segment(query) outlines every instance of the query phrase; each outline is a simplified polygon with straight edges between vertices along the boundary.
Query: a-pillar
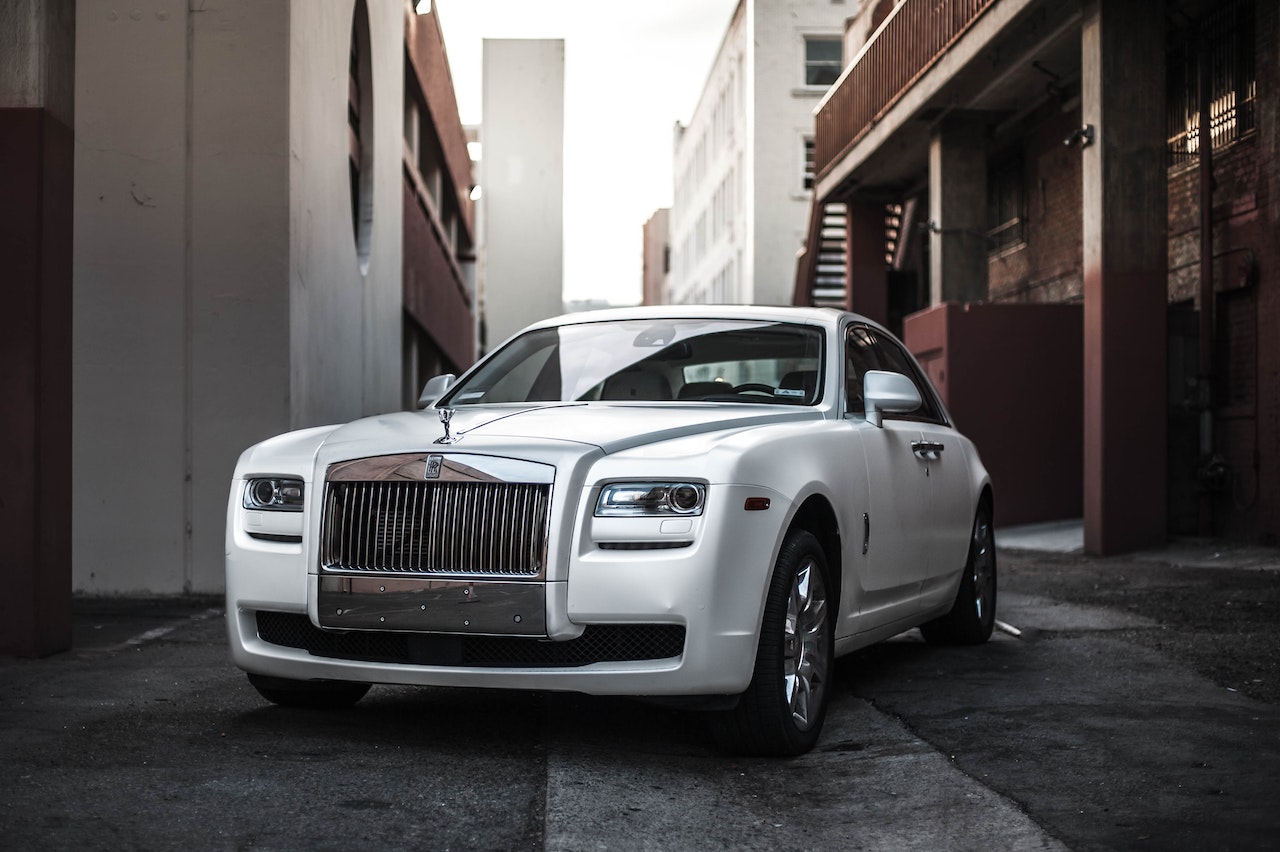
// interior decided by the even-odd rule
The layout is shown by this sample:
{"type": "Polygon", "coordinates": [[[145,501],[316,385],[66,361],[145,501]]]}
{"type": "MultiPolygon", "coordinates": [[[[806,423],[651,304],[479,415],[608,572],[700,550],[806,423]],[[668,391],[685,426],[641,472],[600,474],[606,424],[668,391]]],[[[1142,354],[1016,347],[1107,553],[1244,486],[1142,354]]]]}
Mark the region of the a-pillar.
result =
{"type": "Polygon", "coordinates": [[[1086,0],[1082,22],[1082,121],[1093,129],[1093,140],[1082,148],[1083,202],[1084,355],[1084,497],[1085,549],[1092,554],[1104,555],[1159,545],[1166,540],[1166,368],[1167,274],[1167,177],[1164,163],[1165,21],[1144,5],[1123,0],[1086,0]]]}
{"type": "Polygon", "coordinates": [[[984,300],[987,295],[987,259],[985,233],[987,229],[986,123],[980,114],[958,112],[946,116],[932,132],[929,151],[930,267],[931,304],[984,300]]]}
{"type": "Polygon", "coordinates": [[[74,0],[20,0],[0,4],[0,283],[0,448],[0,654],[39,656],[69,648],[71,640],[71,495],[74,484],[71,455],[72,210],[73,186],[74,0]]]}
{"type": "Polygon", "coordinates": [[[885,204],[861,200],[850,200],[847,204],[846,235],[847,255],[847,308],[881,324],[886,324],[888,315],[887,280],[885,258],[885,204]]]}

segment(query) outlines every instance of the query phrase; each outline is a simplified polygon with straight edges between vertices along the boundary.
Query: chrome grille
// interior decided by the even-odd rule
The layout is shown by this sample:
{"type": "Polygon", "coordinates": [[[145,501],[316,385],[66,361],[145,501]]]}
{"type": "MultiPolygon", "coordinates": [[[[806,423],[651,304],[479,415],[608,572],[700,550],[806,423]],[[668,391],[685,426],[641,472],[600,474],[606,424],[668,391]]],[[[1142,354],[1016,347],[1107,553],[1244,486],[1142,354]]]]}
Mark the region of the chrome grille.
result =
{"type": "Polygon", "coordinates": [[[425,574],[521,576],[539,576],[545,560],[550,492],[550,484],[483,482],[331,481],[327,487],[323,512],[320,556],[323,567],[331,570],[425,574]]]}

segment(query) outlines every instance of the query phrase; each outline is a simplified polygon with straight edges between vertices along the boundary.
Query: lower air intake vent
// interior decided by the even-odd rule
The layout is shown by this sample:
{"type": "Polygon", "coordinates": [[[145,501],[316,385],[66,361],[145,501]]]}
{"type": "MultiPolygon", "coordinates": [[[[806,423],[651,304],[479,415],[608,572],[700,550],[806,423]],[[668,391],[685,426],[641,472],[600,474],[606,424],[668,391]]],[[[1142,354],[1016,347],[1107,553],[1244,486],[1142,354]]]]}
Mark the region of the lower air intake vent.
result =
{"type": "Polygon", "coordinates": [[[463,636],[355,631],[339,634],[318,629],[302,614],[261,611],[256,613],[258,636],[267,643],[309,651],[313,656],[371,662],[464,667],[545,668],[581,667],[593,663],[668,659],[682,655],[686,629],[678,625],[588,625],[580,637],[566,641],[550,641],[516,637],[463,636]]]}

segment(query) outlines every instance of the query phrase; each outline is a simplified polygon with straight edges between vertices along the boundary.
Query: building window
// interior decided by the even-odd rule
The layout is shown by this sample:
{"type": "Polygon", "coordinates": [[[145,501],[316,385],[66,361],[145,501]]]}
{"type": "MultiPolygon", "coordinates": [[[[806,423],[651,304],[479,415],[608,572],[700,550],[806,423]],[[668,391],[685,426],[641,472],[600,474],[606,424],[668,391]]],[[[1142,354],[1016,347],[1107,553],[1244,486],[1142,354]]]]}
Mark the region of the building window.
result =
{"type": "Polygon", "coordinates": [[[1021,153],[1007,153],[996,163],[990,164],[988,174],[988,248],[991,253],[996,254],[1025,244],[1025,219],[1023,181],[1023,166],[1021,153]]]}
{"type": "Polygon", "coordinates": [[[813,137],[804,137],[803,142],[803,189],[808,191],[814,189],[815,179],[815,143],[813,137]]]}
{"type": "Polygon", "coordinates": [[[1213,150],[1229,145],[1255,128],[1254,108],[1256,96],[1254,3],[1234,1],[1218,5],[1187,29],[1168,51],[1167,66],[1168,147],[1171,167],[1194,161],[1200,149],[1200,101],[1201,63],[1207,60],[1209,67],[1209,133],[1213,150]]]}
{"type": "Polygon", "coordinates": [[[829,87],[837,81],[842,70],[842,40],[837,37],[807,37],[805,41],[805,86],[829,87]]]}

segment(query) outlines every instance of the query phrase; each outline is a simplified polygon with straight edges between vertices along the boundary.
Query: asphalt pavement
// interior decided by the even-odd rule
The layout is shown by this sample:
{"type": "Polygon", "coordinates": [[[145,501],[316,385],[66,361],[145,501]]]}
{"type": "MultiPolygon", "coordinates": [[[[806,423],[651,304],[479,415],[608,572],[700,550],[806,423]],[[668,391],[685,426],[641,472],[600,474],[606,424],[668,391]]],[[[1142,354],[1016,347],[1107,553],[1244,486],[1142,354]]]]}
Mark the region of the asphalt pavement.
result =
{"type": "Polygon", "coordinates": [[[1280,844],[1280,709],[1269,686],[1280,641],[1280,551],[1189,542],[1119,560],[1094,560],[1079,554],[1069,526],[999,534],[1002,582],[997,636],[979,649],[925,646],[915,631],[841,660],[831,714],[817,750],[794,760],[742,760],[714,751],[698,716],[624,700],[560,694],[378,687],[352,711],[300,712],[266,705],[227,659],[221,598],[136,599],[76,598],[73,650],[42,660],[0,660],[0,836],[11,849],[912,849],[1267,849],[1280,844]],[[1230,666],[1217,668],[1222,648],[1251,648],[1230,666]]]}

